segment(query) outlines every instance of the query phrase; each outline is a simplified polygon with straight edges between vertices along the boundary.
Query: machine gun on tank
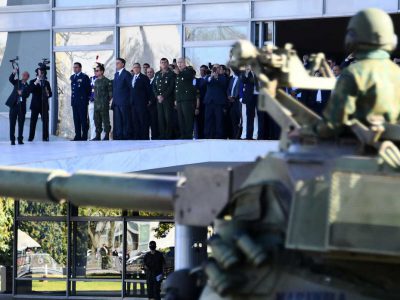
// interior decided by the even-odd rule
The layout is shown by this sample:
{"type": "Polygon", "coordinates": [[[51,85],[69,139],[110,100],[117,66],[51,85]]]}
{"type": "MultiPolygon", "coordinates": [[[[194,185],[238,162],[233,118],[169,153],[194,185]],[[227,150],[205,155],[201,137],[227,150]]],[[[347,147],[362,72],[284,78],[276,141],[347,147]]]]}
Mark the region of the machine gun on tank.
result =
{"type": "MultiPolygon", "coordinates": [[[[205,286],[198,284],[197,270],[177,272],[166,281],[167,299],[199,299],[206,300],[229,299],[354,299],[358,300],[381,299],[398,299],[400,278],[399,221],[400,205],[397,194],[400,176],[395,165],[391,165],[378,154],[359,153],[360,144],[382,143],[399,130],[395,125],[383,125],[385,130],[377,126],[379,134],[371,134],[372,129],[362,124],[354,124],[361,130],[355,139],[339,141],[330,140],[310,142],[306,139],[294,142],[288,137],[291,131],[304,128],[322,119],[278,88],[285,87],[332,89],[335,83],[322,54],[313,56],[311,70],[306,70],[290,45],[280,49],[269,46],[259,50],[247,42],[239,42],[232,50],[231,67],[238,70],[250,63],[261,82],[261,108],[267,111],[282,129],[280,151],[268,154],[253,164],[227,169],[190,167],[179,177],[128,174],[124,175],[91,173],[69,174],[59,171],[0,168],[0,195],[32,200],[58,202],[68,201],[74,204],[152,211],[174,211],[176,222],[187,226],[205,227],[212,225],[215,233],[208,244],[212,250],[212,257],[205,262],[200,270],[207,278],[205,286]],[[311,76],[317,69],[326,77],[318,78],[311,76]]],[[[396,155],[389,154],[391,159],[396,160],[396,155]]]]}

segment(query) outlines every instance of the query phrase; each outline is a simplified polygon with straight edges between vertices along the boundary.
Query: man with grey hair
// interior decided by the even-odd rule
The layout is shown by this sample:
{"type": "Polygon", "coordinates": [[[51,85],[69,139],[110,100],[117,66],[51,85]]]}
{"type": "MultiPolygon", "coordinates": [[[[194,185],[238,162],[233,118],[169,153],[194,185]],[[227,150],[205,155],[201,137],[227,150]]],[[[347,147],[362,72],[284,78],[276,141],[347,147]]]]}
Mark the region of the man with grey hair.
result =
{"type": "Polygon", "coordinates": [[[193,81],[195,77],[195,72],[193,68],[186,65],[186,62],[184,58],[179,58],[177,61],[177,68],[173,69],[177,77],[176,80],[175,91],[176,105],[178,113],[178,119],[180,131],[180,139],[193,139],[193,131],[194,119],[196,103],[196,90],[193,81]]]}

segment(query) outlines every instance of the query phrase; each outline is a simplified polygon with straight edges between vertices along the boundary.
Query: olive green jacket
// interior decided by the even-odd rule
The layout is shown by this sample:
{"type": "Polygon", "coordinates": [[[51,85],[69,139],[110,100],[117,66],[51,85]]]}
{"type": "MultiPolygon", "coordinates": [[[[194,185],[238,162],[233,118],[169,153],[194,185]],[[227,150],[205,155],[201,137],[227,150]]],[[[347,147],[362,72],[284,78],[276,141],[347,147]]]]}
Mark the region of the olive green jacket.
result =
{"type": "Polygon", "coordinates": [[[337,82],[336,86],[331,95],[331,98],[323,114],[325,120],[324,124],[318,124],[317,131],[320,136],[327,136],[340,133],[349,120],[356,119],[367,125],[369,117],[375,115],[383,116],[387,123],[395,123],[399,120],[400,112],[400,68],[390,60],[389,54],[383,50],[375,50],[356,54],[357,62],[344,69],[337,82]]]}
{"type": "Polygon", "coordinates": [[[155,75],[155,77],[153,83],[153,90],[156,97],[160,95],[164,96],[164,101],[170,101],[174,102],[174,93],[176,77],[174,73],[170,70],[163,74],[160,70],[155,75]]]}
{"type": "Polygon", "coordinates": [[[193,68],[191,67],[187,67],[184,69],[177,75],[175,89],[175,97],[177,102],[194,101],[196,100],[196,89],[194,85],[193,86],[193,81],[195,77],[195,72],[193,68]]]}

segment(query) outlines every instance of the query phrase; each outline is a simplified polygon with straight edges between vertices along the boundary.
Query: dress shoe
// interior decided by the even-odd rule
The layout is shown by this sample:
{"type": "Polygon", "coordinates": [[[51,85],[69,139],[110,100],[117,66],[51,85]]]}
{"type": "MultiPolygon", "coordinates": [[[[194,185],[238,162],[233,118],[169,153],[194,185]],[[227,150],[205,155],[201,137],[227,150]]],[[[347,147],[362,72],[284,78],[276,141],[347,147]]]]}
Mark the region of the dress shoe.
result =
{"type": "Polygon", "coordinates": [[[12,146],[16,145],[15,141],[11,141],[11,145],[14,145],[12,146]]]}
{"type": "Polygon", "coordinates": [[[70,141],[81,141],[81,139],[76,137],[75,138],[70,141]]]}
{"type": "Polygon", "coordinates": [[[31,142],[33,141],[33,138],[29,138],[28,141],[31,142]]]}
{"type": "Polygon", "coordinates": [[[100,141],[101,140],[100,135],[96,135],[96,137],[90,140],[93,141],[100,141]]]}
{"type": "Polygon", "coordinates": [[[19,145],[23,145],[24,144],[22,139],[18,139],[18,143],[19,145]]]}
{"type": "Polygon", "coordinates": [[[111,138],[109,138],[109,133],[106,133],[103,139],[103,141],[107,141],[111,138]]]}

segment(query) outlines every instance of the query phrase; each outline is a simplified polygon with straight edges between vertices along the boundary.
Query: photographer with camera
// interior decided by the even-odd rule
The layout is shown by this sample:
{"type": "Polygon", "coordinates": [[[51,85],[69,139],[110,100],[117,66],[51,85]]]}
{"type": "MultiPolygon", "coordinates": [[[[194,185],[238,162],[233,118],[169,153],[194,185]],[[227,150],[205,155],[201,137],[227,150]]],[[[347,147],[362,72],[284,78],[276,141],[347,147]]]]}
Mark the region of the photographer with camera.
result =
{"type": "Polygon", "coordinates": [[[35,70],[36,75],[36,79],[31,80],[28,88],[28,92],[32,94],[32,98],[30,107],[31,111],[31,117],[29,139],[28,141],[33,141],[35,136],[36,126],[39,114],[40,114],[42,121],[42,141],[49,141],[49,101],[48,99],[52,97],[52,92],[49,81],[47,79],[47,71],[49,68],[47,65],[48,61],[43,59],[43,62],[39,64],[39,68],[35,70]]]}
{"type": "Polygon", "coordinates": [[[226,77],[221,71],[220,65],[216,64],[212,68],[211,76],[210,74],[206,79],[207,85],[207,90],[204,101],[205,107],[205,129],[204,131],[206,139],[223,139],[224,135],[224,127],[223,118],[224,114],[223,110],[226,103],[226,97],[227,81],[226,77]]]}
{"type": "MultiPolygon", "coordinates": [[[[18,120],[18,144],[23,145],[23,132],[25,119],[26,109],[26,101],[29,94],[27,92],[29,76],[30,76],[28,72],[23,72],[22,76],[22,80],[19,79],[19,70],[16,66],[9,78],[9,82],[14,86],[13,90],[6,102],[6,104],[10,109],[9,113],[10,131],[10,137],[11,145],[15,145],[15,132],[17,120],[18,120]],[[17,74],[17,79],[15,78],[17,74]]],[[[9,61],[13,63],[13,67],[17,60],[17,59],[9,61]]]]}

